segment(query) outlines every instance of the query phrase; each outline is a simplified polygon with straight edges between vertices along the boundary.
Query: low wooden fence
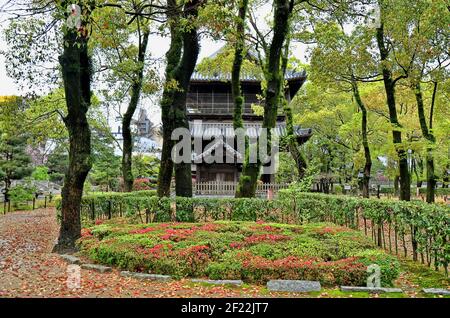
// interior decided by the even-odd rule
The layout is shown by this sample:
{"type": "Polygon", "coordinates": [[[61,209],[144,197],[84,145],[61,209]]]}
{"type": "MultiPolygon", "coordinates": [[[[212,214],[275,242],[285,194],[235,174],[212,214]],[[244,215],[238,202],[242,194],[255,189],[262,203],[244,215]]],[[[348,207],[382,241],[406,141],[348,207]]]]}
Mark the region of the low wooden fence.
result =
{"type": "MultiPolygon", "coordinates": [[[[237,182],[214,181],[216,182],[193,182],[193,191],[194,195],[199,196],[234,196],[238,185],[237,182]]],[[[261,183],[257,185],[256,194],[258,197],[267,198],[273,196],[277,194],[279,190],[288,188],[290,184],[284,183],[261,183]]]]}

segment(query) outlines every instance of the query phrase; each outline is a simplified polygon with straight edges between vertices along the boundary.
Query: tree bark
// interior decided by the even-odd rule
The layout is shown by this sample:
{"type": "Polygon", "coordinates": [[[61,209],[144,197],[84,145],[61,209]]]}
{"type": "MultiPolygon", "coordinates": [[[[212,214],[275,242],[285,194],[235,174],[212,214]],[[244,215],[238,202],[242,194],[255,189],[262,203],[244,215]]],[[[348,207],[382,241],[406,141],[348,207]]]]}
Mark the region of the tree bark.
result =
{"type": "MultiPolygon", "coordinates": [[[[267,130],[267,150],[270,151],[271,147],[271,129],[275,127],[279,101],[280,103],[280,93],[283,81],[280,64],[281,60],[283,46],[289,29],[289,19],[293,9],[294,4],[294,0],[274,0],[275,9],[274,16],[273,36],[269,51],[269,55],[266,64],[264,72],[267,83],[267,87],[265,91],[265,96],[264,116],[262,128],[267,130]]],[[[257,182],[261,166],[261,158],[257,158],[257,163],[249,163],[248,151],[246,151],[245,160],[241,177],[238,186],[238,197],[255,197],[257,182]]]]}
{"type": "MultiPolygon", "coordinates": [[[[174,93],[173,103],[174,113],[174,128],[186,128],[189,132],[189,125],[186,108],[186,96],[189,89],[190,79],[195,68],[200,49],[197,28],[195,24],[198,14],[198,8],[204,0],[193,0],[185,4],[184,11],[185,18],[195,21],[191,28],[182,32],[183,44],[183,52],[180,63],[175,71],[175,79],[180,87],[174,93]]],[[[175,163],[175,190],[177,196],[188,197],[192,197],[192,183],[191,160],[187,162],[175,163]]]]}
{"type": "Polygon", "coordinates": [[[367,110],[361,98],[359,91],[358,85],[355,79],[353,77],[352,82],[352,87],[354,96],[357,104],[361,111],[362,115],[361,125],[362,143],[364,151],[365,161],[363,176],[362,181],[362,196],[369,199],[370,193],[369,188],[369,184],[371,175],[371,171],[372,163],[370,149],[368,141],[367,122],[367,110]]]}
{"type": "Polygon", "coordinates": [[[168,0],[167,4],[168,10],[167,16],[170,26],[171,40],[169,49],[166,54],[167,64],[165,74],[166,77],[161,104],[162,118],[162,132],[163,142],[160,167],[158,178],[158,187],[157,191],[159,197],[170,196],[170,186],[172,178],[174,165],[171,159],[171,152],[174,144],[171,139],[171,135],[173,130],[173,117],[174,119],[173,110],[174,88],[170,85],[175,79],[175,75],[174,73],[180,61],[182,51],[183,41],[176,19],[180,17],[181,13],[178,9],[176,0],[168,0]]]}
{"type": "Polygon", "coordinates": [[[233,101],[234,101],[234,110],[233,123],[234,129],[243,128],[242,114],[243,114],[244,97],[242,96],[240,75],[243,61],[243,57],[245,45],[245,22],[248,6],[248,0],[241,0],[239,3],[239,9],[238,18],[236,24],[236,38],[234,58],[232,68],[231,88],[233,101]]]}
{"type": "Polygon", "coordinates": [[[395,90],[395,85],[396,83],[393,78],[391,69],[388,66],[388,60],[389,52],[385,45],[384,34],[384,25],[383,22],[377,30],[377,42],[380,54],[382,71],[389,112],[390,121],[392,125],[393,133],[392,131],[393,141],[399,160],[400,190],[400,200],[409,201],[410,199],[410,175],[408,170],[407,153],[402,147],[402,136],[400,130],[401,126],[398,120],[396,107],[395,90]]]}
{"type": "MultiPolygon", "coordinates": [[[[306,161],[299,148],[300,146],[294,133],[294,127],[293,122],[292,109],[289,104],[284,95],[284,88],[282,85],[282,90],[280,94],[281,103],[283,106],[286,118],[286,128],[287,132],[286,134],[288,146],[288,149],[292,156],[296,164],[298,175],[298,179],[299,181],[303,179],[305,175],[307,167],[306,161]]],[[[284,80],[286,74],[289,55],[290,39],[289,36],[285,42],[284,53],[282,59],[282,77],[284,80]]]]}
{"type": "Polygon", "coordinates": [[[132,190],[134,179],[132,173],[132,163],[133,139],[131,129],[131,122],[139,101],[142,89],[144,74],[145,55],[147,50],[148,43],[150,32],[149,28],[147,27],[142,36],[139,36],[139,49],[137,62],[139,65],[139,69],[135,80],[131,87],[131,98],[126,111],[123,117],[122,122],[123,151],[122,158],[122,171],[124,183],[124,192],[131,192],[132,190]]]}
{"type": "MultiPolygon", "coordinates": [[[[236,38],[235,51],[232,69],[232,77],[231,82],[232,96],[234,103],[233,125],[234,129],[243,128],[243,122],[242,118],[244,103],[244,98],[242,94],[240,77],[243,60],[243,56],[245,44],[245,20],[248,7],[248,0],[240,0],[239,7],[238,19],[236,23],[236,38]]],[[[241,188],[238,186],[236,190],[235,197],[241,197],[241,188]]],[[[244,136],[245,144],[245,148],[246,150],[249,144],[247,136],[244,136]]],[[[242,140],[242,138],[238,138],[238,140],[242,140]]]]}
{"type": "Polygon", "coordinates": [[[81,235],[80,211],[83,188],[85,180],[92,166],[91,157],[91,133],[86,115],[91,103],[90,97],[91,97],[90,85],[91,81],[91,63],[87,48],[88,38],[85,36],[79,36],[75,30],[68,30],[64,36],[65,45],[63,54],[60,57],[67,109],[67,116],[63,119],[69,134],[69,166],[65,176],[64,186],[62,192],[61,226],[57,245],[55,246],[54,250],[59,252],[75,249],[75,242],[81,235]]]}
{"type": "MultiPolygon", "coordinates": [[[[435,200],[435,193],[436,179],[434,171],[434,167],[433,146],[436,141],[434,135],[430,131],[427,126],[426,118],[425,117],[423,97],[420,83],[416,83],[414,91],[418,108],[418,113],[420,125],[423,137],[427,140],[428,144],[426,151],[427,152],[426,159],[426,172],[427,180],[426,201],[429,203],[433,203],[435,200]]],[[[433,107],[436,94],[437,83],[435,83],[433,95],[432,103],[433,107]]],[[[430,118],[432,118],[432,111],[430,114],[430,118]]],[[[429,124],[432,124],[431,120],[429,124]]]]}

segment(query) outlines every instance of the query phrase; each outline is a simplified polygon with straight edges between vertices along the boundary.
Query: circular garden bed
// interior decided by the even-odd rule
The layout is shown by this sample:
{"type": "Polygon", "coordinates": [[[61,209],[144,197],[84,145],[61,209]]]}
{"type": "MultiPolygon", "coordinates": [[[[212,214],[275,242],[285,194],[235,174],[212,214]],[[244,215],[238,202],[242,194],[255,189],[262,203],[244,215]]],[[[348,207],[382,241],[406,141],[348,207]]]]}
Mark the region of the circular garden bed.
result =
{"type": "Polygon", "coordinates": [[[79,245],[82,253],[98,263],[113,265],[125,270],[172,275],[178,278],[187,277],[207,277],[211,279],[241,279],[245,282],[263,284],[272,279],[285,279],[318,280],[324,285],[349,285],[360,286],[365,285],[367,276],[367,266],[375,263],[381,266],[383,286],[389,286],[398,275],[399,265],[396,258],[375,247],[372,242],[360,232],[328,223],[319,223],[300,226],[259,222],[172,223],[136,224],[127,224],[124,219],[110,221],[83,229],[79,245]]]}

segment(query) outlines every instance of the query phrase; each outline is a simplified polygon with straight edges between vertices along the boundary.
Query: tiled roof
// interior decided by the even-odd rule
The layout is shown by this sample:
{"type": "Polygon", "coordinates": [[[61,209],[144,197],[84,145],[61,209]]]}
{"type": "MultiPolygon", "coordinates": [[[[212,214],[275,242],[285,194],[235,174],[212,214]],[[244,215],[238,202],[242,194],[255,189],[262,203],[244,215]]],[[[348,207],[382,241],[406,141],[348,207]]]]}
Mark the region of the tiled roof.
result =
{"type": "MultiPolygon", "coordinates": [[[[190,123],[190,131],[193,138],[201,138],[210,139],[215,136],[223,136],[226,138],[234,138],[235,135],[233,125],[232,123],[210,122],[195,121],[190,123]]],[[[261,132],[262,124],[260,123],[244,123],[244,127],[247,131],[247,135],[251,138],[255,138],[259,136],[261,132]]],[[[312,136],[312,128],[307,128],[305,129],[298,126],[294,126],[294,132],[297,137],[308,138],[312,136]]],[[[282,136],[286,135],[286,123],[277,123],[275,130],[275,134],[278,136],[282,136]]]]}
{"type": "MultiPolygon", "coordinates": [[[[197,72],[194,72],[191,77],[191,81],[202,82],[202,81],[206,82],[211,81],[231,81],[231,73],[222,74],[222,73],[204,75],[197,72]]],[[[289,81],[294,80],[302,80],[306,79],[306,71],[298,72],[294,72],[290,71],[285,74],[285,79],[289,81]]],[[[262,76],[256,76],[253,74],[241,74],[241,81],[248,82],[259,82],[262,80],[262,76]]]]}

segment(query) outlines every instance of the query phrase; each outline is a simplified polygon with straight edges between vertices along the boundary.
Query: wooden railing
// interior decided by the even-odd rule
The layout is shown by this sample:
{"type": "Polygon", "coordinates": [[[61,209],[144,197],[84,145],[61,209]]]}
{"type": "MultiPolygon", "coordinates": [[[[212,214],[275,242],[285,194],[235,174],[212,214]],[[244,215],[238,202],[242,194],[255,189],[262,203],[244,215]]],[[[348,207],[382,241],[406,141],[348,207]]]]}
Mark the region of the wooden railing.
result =
{"type": "MultiPolygon", "coordinates": [[[[214,182],[193,182],[193,194],[199,196],[203,195],[212,196],[234,196],[237,188],[238,182],[212,181],[214,182]]],[[[290,184],[269,183],[257,184],[256,195],[259,197],[264,197],[266,198],[275,195],[279,190],[287,188],[290,184]]]]}

